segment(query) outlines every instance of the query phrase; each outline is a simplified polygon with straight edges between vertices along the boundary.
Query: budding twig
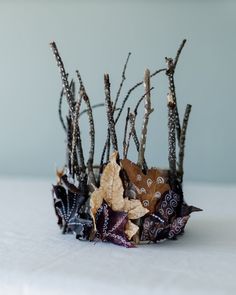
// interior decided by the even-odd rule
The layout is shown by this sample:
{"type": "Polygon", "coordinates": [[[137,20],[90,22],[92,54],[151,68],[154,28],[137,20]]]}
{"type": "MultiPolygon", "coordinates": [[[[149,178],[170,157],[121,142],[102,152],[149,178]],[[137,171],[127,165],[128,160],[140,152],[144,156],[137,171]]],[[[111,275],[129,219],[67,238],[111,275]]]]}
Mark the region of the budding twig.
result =
{"type": "Polygon", "coordinates": [[[193,107],[189,104],[187,104],[185,111],[182,127],[180,139],[180,142],[179,147],[180,145],[179,152],[178,170],[178,171],[181,183],[183,181],[184,169],[183,170],[184,157],[185,145],[186,135],[189,118],[190,113],[191,111],[191,107],[193,107]]]}

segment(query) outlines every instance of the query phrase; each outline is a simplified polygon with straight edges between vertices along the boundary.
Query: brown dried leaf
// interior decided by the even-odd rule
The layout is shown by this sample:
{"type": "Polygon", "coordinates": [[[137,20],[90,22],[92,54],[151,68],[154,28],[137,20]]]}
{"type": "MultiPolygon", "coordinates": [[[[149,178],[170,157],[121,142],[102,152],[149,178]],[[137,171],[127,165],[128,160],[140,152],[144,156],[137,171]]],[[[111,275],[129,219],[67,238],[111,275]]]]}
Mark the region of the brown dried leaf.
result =
{"type": "Polygon", "coordinates": [[[104,191],[99,189],[96,189],[92,194],[90,200],[90,208],[92,218],[95,226],[95,218],[97,211],[101,206],[104,198],[104,191]]]}
{"type": "Polygon", "coordinates": [[[115,211],[122,211],[124,204],[123,191],[124,193],[123,185],[119,175],[121,169],[119,165],[118,165],[116,161],[118,153],[116,151],[110,156],[110,161],[105,168],[101,177],[100,186],[99,191],[100,189],[105,192],[104,195],[104,199],[111,208],[115,211]]]}
{"type": "Polygon", "coordinates": [[[142,173],[142,171],[139,166],[127,159],[121,160],[121,163],[123,168],[126,172],[130,181],[136,188],[137,194],[137,198],[143,203],[141,204],[151,212],[149,213],[154,213],[156,207],[159,202],[161,197],[164,192],[170,189],[168,182],[168,171],[155,168],[152,168],[148,170],[146,175],[142,173]]]}
{"type": "Polygon", "coordinates": [[[128,221],[125,227],[125,233],[127,236],[130,241],[132,237],[138,232],[139,228],[139,227],[129,220],[128,221]]]}
{"type": "Polygon", "coordinates": [[[124,200],[124,205],[123,210],[128,213],[128,218],[131,219],[137,219],[143,216],[149,212],[149,210],[143,207],[142,202],[141,204],[140,200],[128,200],[127,198],[125,199],[124,200]]]}

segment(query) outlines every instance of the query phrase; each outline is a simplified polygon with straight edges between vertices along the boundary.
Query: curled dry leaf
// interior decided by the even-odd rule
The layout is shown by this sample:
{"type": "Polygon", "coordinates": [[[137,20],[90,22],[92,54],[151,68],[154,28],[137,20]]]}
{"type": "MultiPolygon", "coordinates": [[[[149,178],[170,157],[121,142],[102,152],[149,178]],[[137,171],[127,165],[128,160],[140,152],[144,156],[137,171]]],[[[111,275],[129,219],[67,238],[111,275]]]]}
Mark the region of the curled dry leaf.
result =
{"type": "Polygon", "coordinates": [[[129,220],[128,221],[126,224],[125,229],[125,233],[127,236],[130,241],[132,237],[136,234],[139,229],[139,227],[129,220]]]}
{"type": "MultiPolygon", "coordinates": [[[[118,154],[116,151],[111,155],[109,162],[105,168],[101,176],[100,187],[93,192],[90,199],[91,213],[94,223],[94,227],[96,231],[96,215],[104,200],[113,211],[126,212],[128,216],[128,219],[137,219],[145,215],[149,210],[143,207],[141,202],[138,200],[129,200],[123,197],[124,191],[123,184],[120,177],[120,172],[121,168],[116,162],[118,154]]],[[[132,226],[130,221],[127,225],[126,229],[130,240],[137,231],[139,226],[133,225],[132,226]]]]}
{"type": "Polygon", "coordinates": [[[121,161],[122,167],[125,171],[131,183],[135,186],[137,193],[137,198],[143,203],[141,204],[151,212],[149,213],[154,213],[156,207],[160,201],[161,197],[165,191],[169,191],[170,187],[168,183],[168,171],[155,168],[148,169],[147,173],[143,175],[143,173],[139,166],[127,159],[121,161]]]}
{"type": "Polygon", "coordinates": [[[149,212],[149,210],[148,209],[143,207],[141,202],[139,201],[141,200],[128,200],[127,198],[125,199],[124,200],[124,204],[123,211],[127,212],[128,214],[128,218],[131,219],[137,219],[143,216],[149,212]]]}

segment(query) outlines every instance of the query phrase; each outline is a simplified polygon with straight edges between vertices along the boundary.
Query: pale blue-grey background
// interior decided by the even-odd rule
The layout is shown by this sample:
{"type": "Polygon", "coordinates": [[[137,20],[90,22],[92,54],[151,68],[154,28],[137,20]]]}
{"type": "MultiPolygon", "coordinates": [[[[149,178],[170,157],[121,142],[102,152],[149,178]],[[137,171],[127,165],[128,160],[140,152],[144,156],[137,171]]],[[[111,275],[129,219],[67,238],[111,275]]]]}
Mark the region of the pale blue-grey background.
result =
{"type": "MultiPolygon", "coordinates": [[[[104,100],[103,87],[103,72],[110,72],[113,97],[119,85],[122,67],[128,51],[133,52],[127,71],[127,78],[123,94],[136,82],[142,79],[145,66],[153,70],[164,66],[164,56],[174,56],[179,45],[183,38],[187,38],[188,42],[180,59],[176,75],[176,81],[179,109],[182,116],[186,103],[191,103],[193,107],[187,137],[185,172],[185,179],[195,181],[236,182],[235,166],[236,136],[235,127],[236,95],[235,91],[236,77],[236,1],[76,1],[0,1],[0,175],[9,175],[47,177],[54,175],[55,168],[64,165],[64,134],[57,116],[58,97],[61,87],[60,75],[49,47],[49,41],[56,40],[68,72],[73,76],[75,70],[79,67],[90,97],[95,104],[104,100]]],[[[167,167],[167,122],[166,103],[167,83],[163,75],[154,79],[153,103],[156,113],[151,116],[146,159],[154,165],[167,167]]],[[[105,139],[105,124],[104,109],[95,110],[97,139],[96,146],[96,160],[100,159],[101,150],[105,139]]],[[[85,115],[81,121],[85,149],[87,153],[87,118],[85,115]]],[[[141,94],[141,89],[132,95],[128,104],[132,107],[141,94]]],[[[136,161],[136,154],[132,147],[130,157],[136,161]]],[[[122,123],[118,128],[118,135],[122,136],[122,123]]]]}

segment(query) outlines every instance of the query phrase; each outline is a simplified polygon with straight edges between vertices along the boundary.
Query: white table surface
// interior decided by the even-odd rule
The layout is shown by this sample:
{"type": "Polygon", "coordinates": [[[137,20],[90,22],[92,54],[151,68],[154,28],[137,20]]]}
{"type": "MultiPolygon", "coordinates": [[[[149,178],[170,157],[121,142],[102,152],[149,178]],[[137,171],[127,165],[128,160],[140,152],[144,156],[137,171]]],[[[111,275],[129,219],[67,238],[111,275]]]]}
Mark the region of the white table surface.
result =
{"type": "Polygon", "coordinates": [[[236,294],[236,186],[201,184],[186,184],[184,188],[186,200],[191,204],[203,208],[204,212],[192,214],[186,229],[184,236],[175,241],[167,241],[160,244],[144,245],[134,249],[127,249],[112,244],[104,243],[80,242],[71,235],[62,235],[57,226],[52,204],[50,180],[32,180],[8,179],[0,178],[0,295],[17,294],[25,295],[46,294],[81,294],[133,294],[137,295],[154,294],[168,295],[173,294],[236,294]]]}

